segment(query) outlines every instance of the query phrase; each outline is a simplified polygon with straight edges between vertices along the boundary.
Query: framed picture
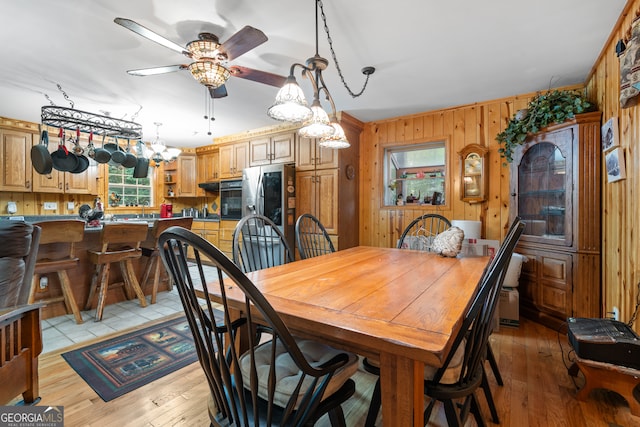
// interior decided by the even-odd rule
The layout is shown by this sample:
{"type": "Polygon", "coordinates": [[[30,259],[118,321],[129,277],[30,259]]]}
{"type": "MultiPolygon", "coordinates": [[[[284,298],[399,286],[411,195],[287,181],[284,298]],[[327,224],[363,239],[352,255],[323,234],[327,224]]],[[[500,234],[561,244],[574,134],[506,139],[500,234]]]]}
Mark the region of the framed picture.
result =
{"type": "Polygon", "coordinates": [[[607,180],[609,183],[618,181],[626,178],[626,175],[624,159],[624,154],[621,148],[618,147],[611,150],[605,154],[606,171],[607,175],[607,180]]]}
{"type": "Polygon", "coordinates": [[[618,117],[611,117],[602,127],[602,146],[604,153],[614,148],[619,146],[618,117]]]}

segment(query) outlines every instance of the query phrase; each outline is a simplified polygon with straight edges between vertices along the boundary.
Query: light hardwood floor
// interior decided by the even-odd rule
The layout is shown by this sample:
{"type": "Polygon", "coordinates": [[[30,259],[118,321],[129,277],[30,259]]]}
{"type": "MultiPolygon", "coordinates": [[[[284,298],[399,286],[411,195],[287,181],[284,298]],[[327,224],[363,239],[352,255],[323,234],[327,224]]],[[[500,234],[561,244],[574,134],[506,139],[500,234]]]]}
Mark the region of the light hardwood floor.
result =
{"type": "MultiPolygon", "coordinates": [[[[551,426],[582,426],[624,427],[640,425],[640,417],[632,416],[625,401],[615,393],[602,390],[593,391],[587,401],[581,403],[575,399],[576,385],[581,386],[584,380],[580,374],[576,379],[569,376],[563,358],[567,361],[569,349],[565,330],[560,334],[536,323],[522,320],[519,328],[502,327],[492,335],[491,340],[505,383],[503,387],[496,386],[492,373],[488,373],[501,420],[500,425],[506,427],[551,426]]],[[[106,403],[73,371],[56,351],[40,356],[40,405],[63,405],[65,427],[86,426],[208,426],[209,422],[206,410],[207,386],[198,362],[110,402],[106,403]]],[[[360,370],[356,376],[357,392],[344,406],[348,426],[363,426],[375,377],[360,370]]],[[[428,426],[446,426],[443,412],[437,407],[428,426]]],[[[479,396],[488,425],[492,425],[483,395],[479,396]]],[[[329,425],[328,420],[321,420],[321,426],[329,425]]],[[[476,423],[470,419],[466,424],[472,427],[476,423]]]]}

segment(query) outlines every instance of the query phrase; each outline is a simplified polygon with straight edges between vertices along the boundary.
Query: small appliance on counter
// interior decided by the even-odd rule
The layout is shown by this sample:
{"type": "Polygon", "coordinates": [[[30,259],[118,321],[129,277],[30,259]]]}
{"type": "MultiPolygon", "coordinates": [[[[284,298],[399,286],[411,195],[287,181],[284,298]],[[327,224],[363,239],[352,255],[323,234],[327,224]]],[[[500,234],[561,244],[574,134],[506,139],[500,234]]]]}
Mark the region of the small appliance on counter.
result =
{"type": "Polygon", "coordinates": [[[173,217],[172,208],[172,204],[168,203],[162,203],[160,206],[160,218],[169,218],[173,217]]]}

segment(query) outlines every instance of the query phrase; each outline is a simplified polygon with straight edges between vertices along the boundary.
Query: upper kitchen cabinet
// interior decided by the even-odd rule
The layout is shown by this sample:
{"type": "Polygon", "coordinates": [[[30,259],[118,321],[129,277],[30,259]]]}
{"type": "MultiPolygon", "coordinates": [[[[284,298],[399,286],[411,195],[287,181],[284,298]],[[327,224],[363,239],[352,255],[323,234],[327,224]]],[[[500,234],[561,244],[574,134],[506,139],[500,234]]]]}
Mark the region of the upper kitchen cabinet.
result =
{"type": "Polygon", "coordinates": [[[196,153],[182,152],[177,159],[166,164],[164,168],[164,197],[197,197],[196,172],[196,153]]]}
{"type": "Polygon", "coordinates": [[[0,190],[12,192],[31,192],[33,184],[32,181],[32,166],[30,158],[31,149],[37,137],[33,132],[8,128],[0,127],[0,166],[3,168],[0,176],[0,190]]]}
{"type": "Polygon", "coordinates": [[[295,162],[295,132],[289,132],[287,133],[270,136],[264,136],[259,138],[253,139],[249,141],[249,162],[251,166],[286,163],[291,163],[295,162]]]}
{"type": "Polygon", "coordinates": [[[296,154],[296,168],[301,171],[308,170],[333,168],[338,167],[338,156],[339,150],[321,147],[318,139],[298,138],[296,154]]]}
{"type": "MultiPolygon", "coordinates": [[[[218,147],[208,146],[210,147],[205,147],[196,149],[197,157],[197,174],[196,183],[207,183],[219,181],[220,177],[220,160],[218,147]]],[[[204,189],[197,187],[197,196],[206,196],[206,193],[204,189]]]]}
{"type": "Polygon", "coordinates": [[[235,142],[221,145],[219,149],[220,167],[220,178],[223,179],[241,177],[243,169],[249,166],[249,144],[246,140],[241,142],[235,142]]]}

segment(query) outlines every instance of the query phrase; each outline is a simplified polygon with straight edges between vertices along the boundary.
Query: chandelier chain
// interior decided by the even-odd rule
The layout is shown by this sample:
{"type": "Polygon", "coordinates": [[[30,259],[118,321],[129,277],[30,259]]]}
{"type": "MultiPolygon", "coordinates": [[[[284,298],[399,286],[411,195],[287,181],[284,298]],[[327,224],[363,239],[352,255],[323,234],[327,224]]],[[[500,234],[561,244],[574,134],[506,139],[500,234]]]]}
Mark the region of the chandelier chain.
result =
{"type": "Polygon", "coordinates": [[[56,83],[57,87],[62,94],[65,100],[67,100],[70,104],[72,110],[74,107],[74,102],[70,99],[68,95],[62,88],[60,84],[56,83]]]}
{"type": "Polygon", "coordinates": [[[370,75],[370,73],[366,73],[366,78],[362,88],[358,93],[354,93],[348,85],[343,75],[333,47],[333,43],[328,26],[326,17],[323,6],[322,0],[317,0],[318,5],[319,5],[324,26],[325,33],[326,33],[329,46],[332,57],[341,80],[344,86],[352,97],[354,98],[358,97],[363,94],[363,93],[366,88],[370,75]]]}

